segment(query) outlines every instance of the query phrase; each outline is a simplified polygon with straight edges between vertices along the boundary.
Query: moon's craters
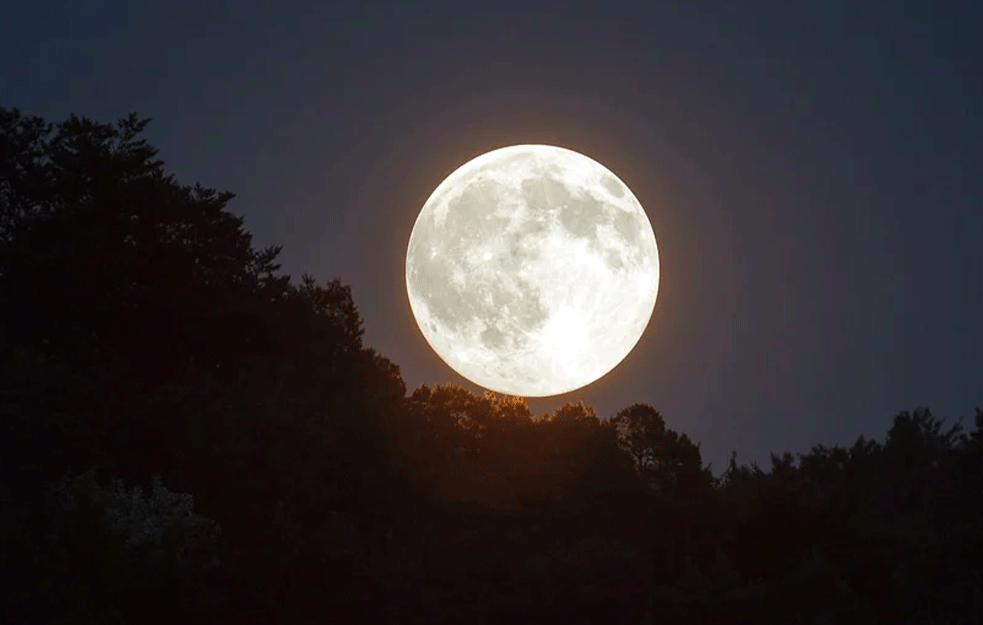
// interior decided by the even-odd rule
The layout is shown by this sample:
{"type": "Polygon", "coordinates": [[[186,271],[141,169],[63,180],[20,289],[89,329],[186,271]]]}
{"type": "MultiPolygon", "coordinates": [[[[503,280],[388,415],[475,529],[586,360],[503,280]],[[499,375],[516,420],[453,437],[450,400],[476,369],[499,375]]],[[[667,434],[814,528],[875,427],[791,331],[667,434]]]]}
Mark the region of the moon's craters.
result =
{"type": "Polygon", "coordinates": [[[650,317],[658,286],[658,255],[648,219],[629,189],[604,167],[574,152],[547,146],[514,146],[479,156],[455,171],[433,192],[414,226],[407,255],[407,285],[411,307],[428,342],[451,367],[478,384],[503,393],[530,396],[556,395],[592,382],[618,364],[638,340],[650,317]]]}
{"type": "MultiPolygon", "coordinates": [[[[427,239],[436,253],[426,259],[415,253],[416,236],[408,254],[407,274],[409,291],[425,304],[432,318],[441,324],[443,330],[462,337],[477,332],[482,345],[490,349],[519,348],[525,344],[525,334],[516,330],[531,331],[543,324],[550,312],[543,306],[536,288],[521,279],[517,271],[499,271],[499,267],[515,269],[528,254],[514,241],[507,255],[497,251],[510,238],[503,235],[508,220],[481,211],[488,208],[485,198],[468,190],[455,201],[453,210],[448,211],[443,229],[432,224],[418,224],[421,242],[427,239]],[[467,203],[469,199],[477,200],[476,204],[467,203]]],[[[428,327],[433,332],[438,332],[432,322],[428,327]]]]}

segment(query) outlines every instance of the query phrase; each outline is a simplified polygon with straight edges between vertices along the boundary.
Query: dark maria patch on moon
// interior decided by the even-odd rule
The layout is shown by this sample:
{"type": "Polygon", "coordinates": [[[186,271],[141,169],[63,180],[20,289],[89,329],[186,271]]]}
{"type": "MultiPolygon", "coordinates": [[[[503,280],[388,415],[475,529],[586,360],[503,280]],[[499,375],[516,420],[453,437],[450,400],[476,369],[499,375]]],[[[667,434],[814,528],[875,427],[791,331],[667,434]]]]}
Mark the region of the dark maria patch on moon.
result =
{"type": "Polygon", "coordinates": [[[414,293],[425,302],[431,314],[450,329],[457,330],[475,315],[474,303],[455,287],[452,278],[453,266],[446,258],[438,257],[428,260],[423,259],[418,255],[418,263],[411,268],[411,281],[414,293]]]}
{"type": "Polygon", "coordinates": [[[607,249],[604,253],[604,258],[607,265],[612,268],[618,270],[626,268],[622,258],[622,254],[619,250],[607,249]]]}
{"type": "Polygon", "coordinates": [[[504,346],[507,344],[506,336],[496,327],[492,326],[485,329],[481,334],[481,340],[483,344],[490,349],[495,350],[504,346]]]}
{"type": "Polygon", "coordinates": [[[568,203],[570,196],[566,186],[558,179],[546,176],[523,179],[521,184],[522,196],[528,208],[535,213],[544,212],[554,208],[560,208],[568,203]]]}
{"type": "Polygon", "coordinates": [[[618,180],[611,176],[605,176],[601,178],[601,184],[614,198],[622,198],[624,195],[624,189],[622,184],[618,180]]]}
{"type": "Polygon", "coordinates": [[[494,212],[504,202],[508,201],[507,191],[500,183],[490,180],[479,180],[467,186],[461,194],[448,202],[446,218],[440,232],[429,233],[425,240],[438,241],[448,254],[455,256],[463,255],[463,252],[503,232],[509,221],[506,217],[495,216],[494,212]]]}
{"type": "Polygon", "coordinates": [[[605,251],[606,259],[611,266],[619,269],[625,266],[635,266],[641,262],[646,249],[642,239],[643,225],[640,215],[634,212],[628,212],[615,209],[610,217],[610,223],[613,227],[616,234],[624,246],[624,249],[614,250],[609,249],[605,251]]]}
{"type": "Polygon", "coordinates": [[[513,349],[522,348],[526,343],[524,332],[534,330],[542,326],[547,320],[549,313],[536,289],[527,283],[506,275],[504,279],[495,274],[483,273],[479,278],[476,274],[472,289],[481,293],[477,297],[481,304],[477,309],[477,317],[485,322],[486,326],[480,336],[482,344],[494,352],[506,347],[513,349]]]}
{"type": "Polygon", "coordinates": [[[561,180],[551,177],[525,179],[522,184],[522,193],[528,207],[535,212],[555,209],[560,223],[569,233],[576,237],[594,238],[594,230],[597,223],[597,212],[601,206],[590,196],[578,197],[572,194],[569,189],[561,180]]]}
{"type": "Polygon", "coordinates": [[[503,299],[512,298],[505,306],[498,308],[506,318],[511,320],[524,329],[535,329],[545,323],[549,316],[549,309],[542,303],[540,293],[531,285],[521,280],[517,280],[518,293],[514,294],[507,292],[503,295],[503,299]]]}
{"type": "MultiPolygon", "coordinates": [[[[506,189],[495,181],[479,181],[466,187],[461,195],[449,201],[445,222],[439,227],[433,219],[424,220],[417,224],[419,231],[410,254],[409,279],[414,293],[425,302],[432,316],[451,332],[463,333],[468,323],[478,319],[487,325],[479,338],[485,346],[495,352],[508,347],[520,347],[524,342],[523,330],[532,330],[544,324],[549,313],[535,288],[517,278],[515,273],[532,255],[520,245],[520,237],[507,235],[504,249],[487,262],[471,263],[468,252],[479,246],[504,235],[510,219],[493,215],[501,202],[508,201],[506,189]],[[453,280],[456,273],[464,278],[463,286],[453,280]]],[[[545,229],[545,218],[539,218],[540,228],[545,229]]]]}

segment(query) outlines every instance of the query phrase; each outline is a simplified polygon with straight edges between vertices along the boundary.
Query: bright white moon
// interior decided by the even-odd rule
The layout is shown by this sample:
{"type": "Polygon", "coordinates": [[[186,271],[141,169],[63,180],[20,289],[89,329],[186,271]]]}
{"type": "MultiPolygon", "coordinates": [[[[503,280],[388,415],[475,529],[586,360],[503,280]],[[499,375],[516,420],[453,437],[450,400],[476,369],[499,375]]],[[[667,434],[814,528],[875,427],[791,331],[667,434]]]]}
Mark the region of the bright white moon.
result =
{"type": "Polygon", "coordinates": [[[658,291],[660,267],[655,235],[643,208],[627,186],[601,164],[574,151],[546,145],[518,145],[495,150],[471,160],[452,173],[433,192],[419,214],[410,237],[406,262],[407,289],[413,314],[427,342],[451,368],[478,385],[503,394],[530,397],[557,395],[591,384],[614,368],[636,345],[651,318],[658,291]]]}

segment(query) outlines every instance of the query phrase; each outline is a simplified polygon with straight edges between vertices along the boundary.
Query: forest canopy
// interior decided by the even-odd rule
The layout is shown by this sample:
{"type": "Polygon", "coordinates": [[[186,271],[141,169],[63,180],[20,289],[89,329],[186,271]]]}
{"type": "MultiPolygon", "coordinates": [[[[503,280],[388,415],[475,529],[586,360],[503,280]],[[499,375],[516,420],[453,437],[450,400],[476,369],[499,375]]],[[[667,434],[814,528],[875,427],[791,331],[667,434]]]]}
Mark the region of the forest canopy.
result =
{"type": "Polygon", "coordinates": [[[475,393],[450,383],[407,390],[397,365],[363,343],[364,325],[349,287],[340,280],[294,279],[280,271],[278,247],[259,248],[229,207],[234,194],[174,180],[143,135],[149,121],[134,114],[111,124],[74,116],[57,123],[0,107],[0,539],[1,613],[5,622],[152,623],[194,622],[565,623],[942,623],[983,622],[983,413],[977,409],[972,423],[948,422],[920,406],[897,414],[883,439],[774,455],[768,468],[731,462],[719,478],[704,465],[698,443],[671,428],[657,408],[628,399],[615,415],[599,415],[585,403],[570,403],[536,416],[521,398],[475,393]]]}

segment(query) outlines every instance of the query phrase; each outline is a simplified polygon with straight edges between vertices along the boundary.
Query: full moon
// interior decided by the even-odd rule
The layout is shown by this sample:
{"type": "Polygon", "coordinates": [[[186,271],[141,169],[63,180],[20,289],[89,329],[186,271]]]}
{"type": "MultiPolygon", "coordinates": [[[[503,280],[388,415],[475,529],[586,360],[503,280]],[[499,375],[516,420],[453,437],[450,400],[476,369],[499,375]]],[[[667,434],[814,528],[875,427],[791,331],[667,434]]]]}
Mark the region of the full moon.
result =
{"type": "Polygon", "coordinates": [[[541,398],[573,391],[596,381],[617,366],[637,344],[651,317],[658,292],[660,267],[655,235],[644,210],[629,188],[605,166],[575,151],[547,145],[517,145],[490,151],[462,165],[439,184],[424,205],[411,232],[406,259],[406,285],[413,315],[428,344],[453,370],[478,385],[501,394],[541,398]]]}

